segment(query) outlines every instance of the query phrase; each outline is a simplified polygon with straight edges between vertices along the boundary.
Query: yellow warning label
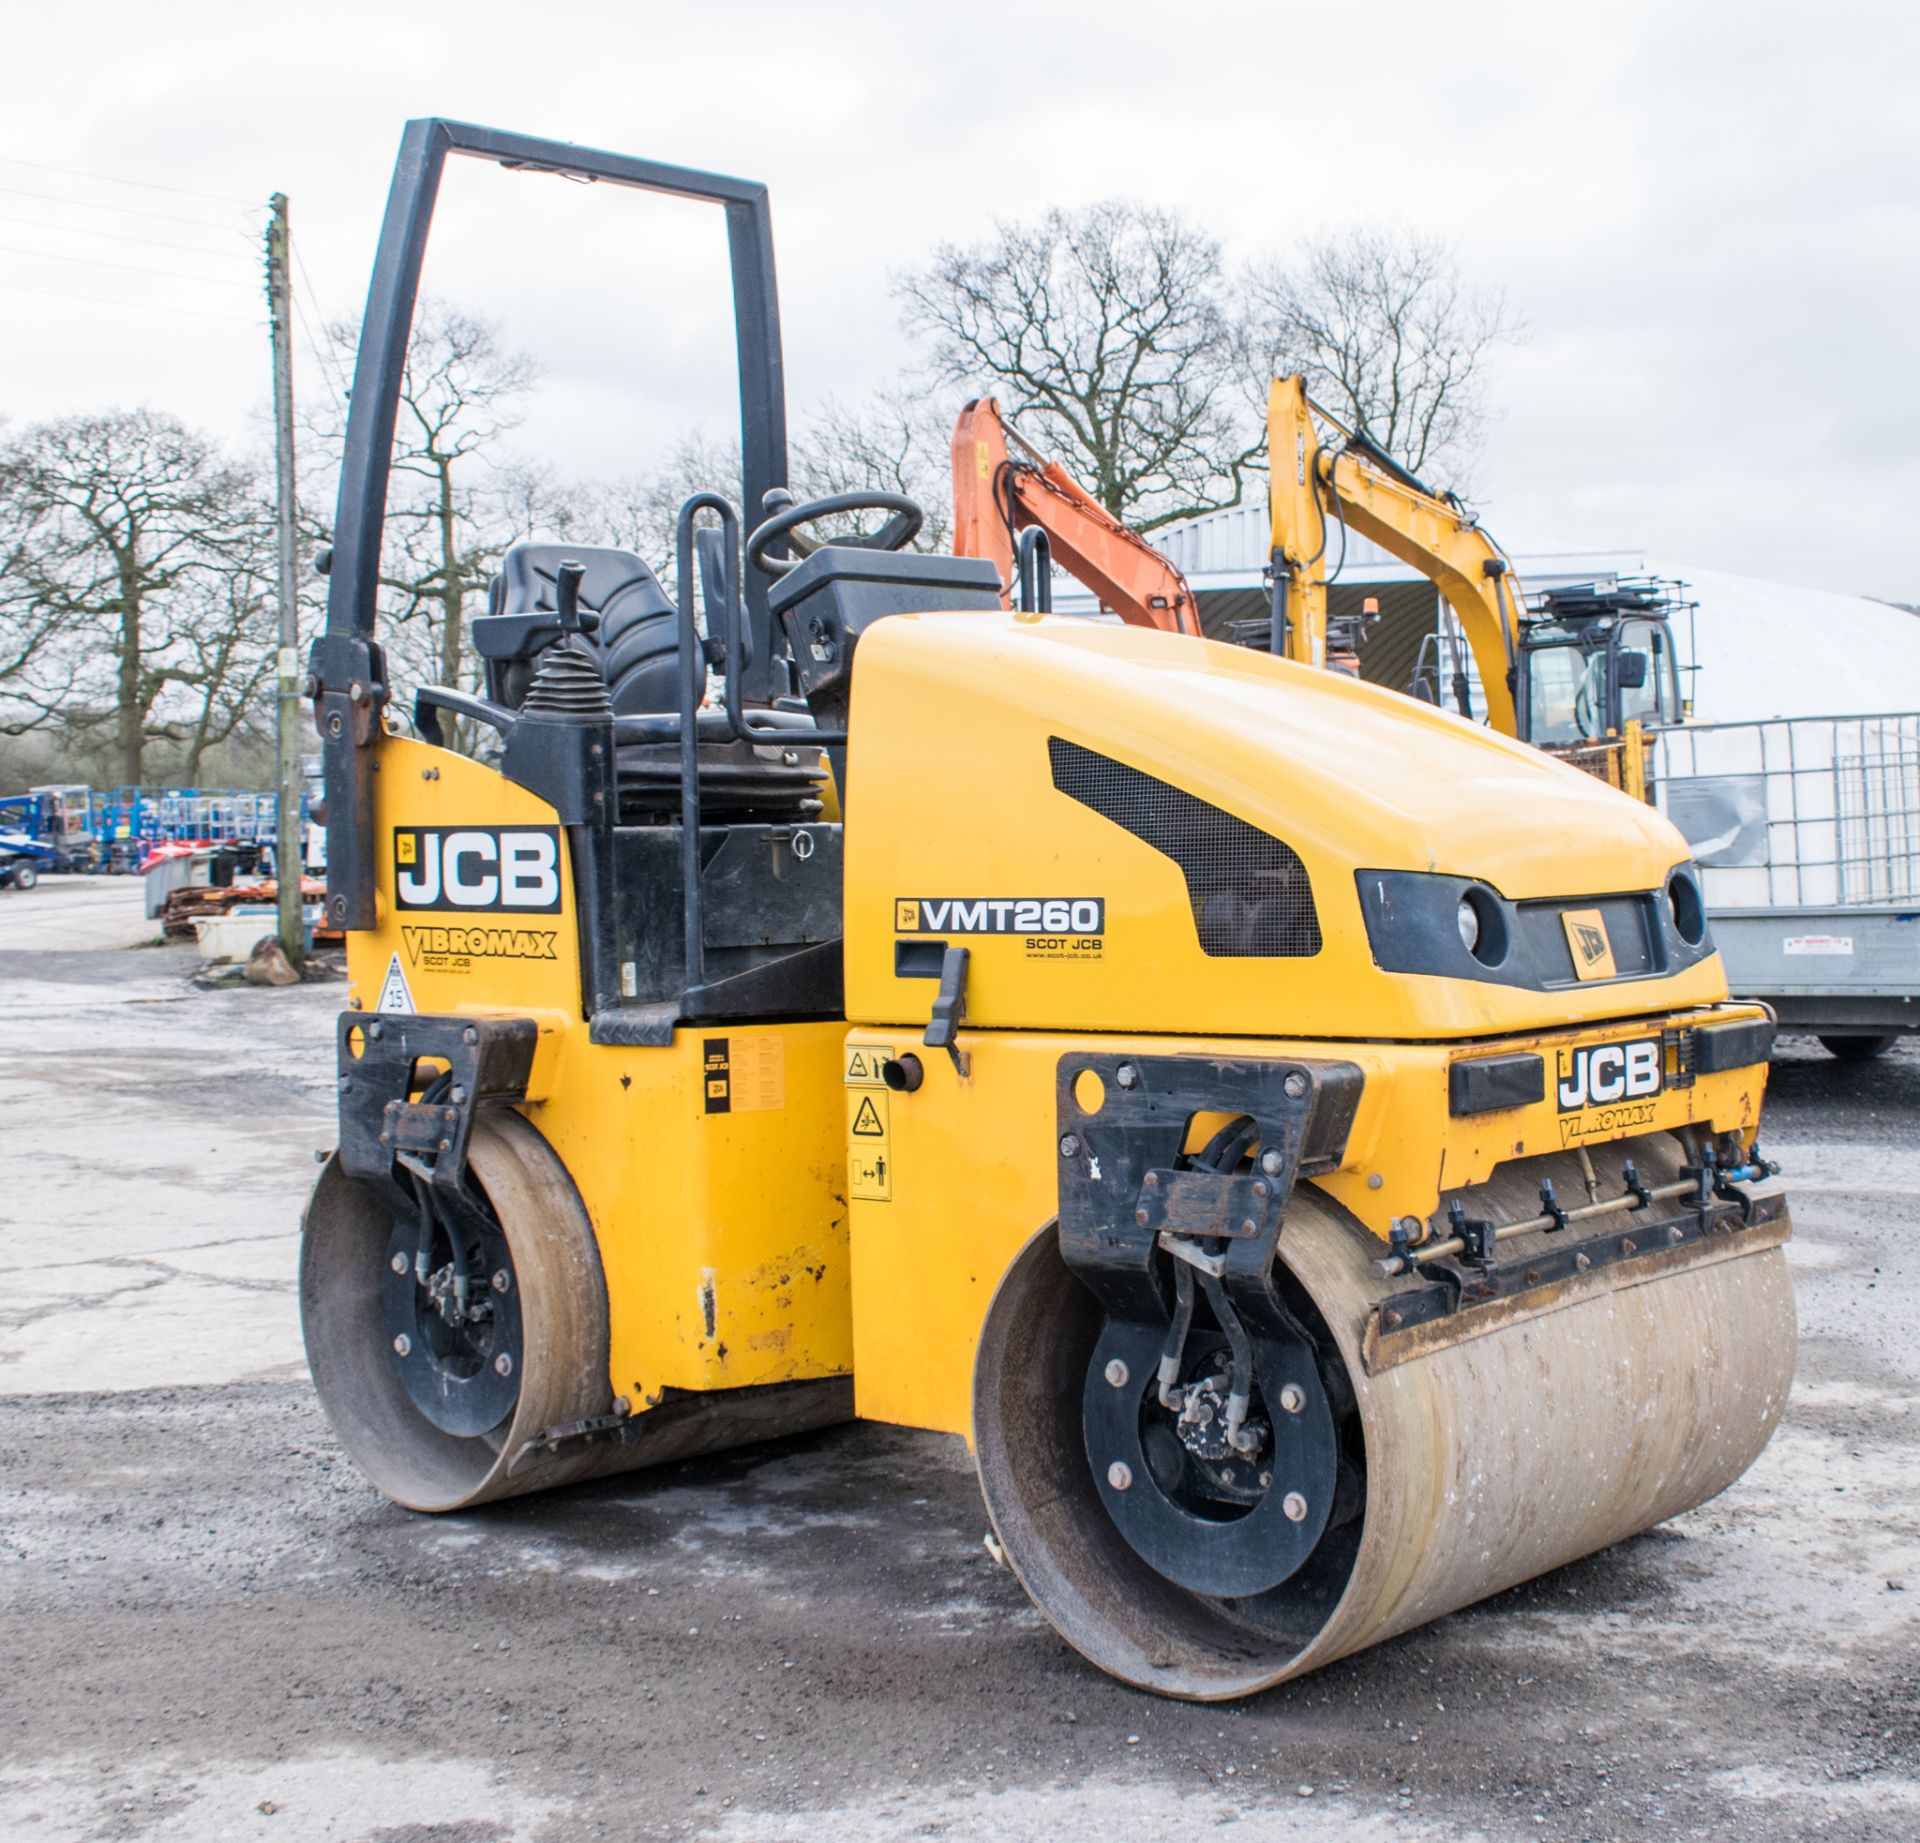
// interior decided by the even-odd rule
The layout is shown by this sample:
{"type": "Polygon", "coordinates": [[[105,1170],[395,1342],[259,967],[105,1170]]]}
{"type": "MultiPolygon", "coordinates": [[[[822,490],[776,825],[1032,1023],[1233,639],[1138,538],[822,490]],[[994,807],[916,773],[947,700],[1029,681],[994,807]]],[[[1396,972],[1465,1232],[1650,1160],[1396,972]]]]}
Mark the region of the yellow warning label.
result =
{"type": "Polygon", "coordinates": [[[849,1045],[846,1051],[844,1079],[848,1086],[867,1085],[877,1087],[884,1087],[883,1067],[894,1055],[890,1047],[870,1045],[849,1045]]]}
{"type": "Polygon", "coordinates": [[[918,932],[920,927],[918,899],[897,899],[895,906],[896,911],[895,928],[896,932],[918,932]]]}
{"type": "Polygon", "coordinates": [[[861,1090],[848,1093],[848,1171],[850,1196],[856,1200],[891,1201],[892,1160],[889,1130],[889,1096],[886,1090],[861,1090]]]}
{"type": "Polygon", "coordinates": [[[396,862],[403,864],[413,864],[416,860],[416,838],[412,832],[401,832],[396,835],[396,862]]]}
{"type": "Polygon", "coordinates": [[[731,1039],[731,1111],[737,1113],[781,1110],[785,1105],[784,1040],[777,1036],[736,1036],[731,1039]]]}

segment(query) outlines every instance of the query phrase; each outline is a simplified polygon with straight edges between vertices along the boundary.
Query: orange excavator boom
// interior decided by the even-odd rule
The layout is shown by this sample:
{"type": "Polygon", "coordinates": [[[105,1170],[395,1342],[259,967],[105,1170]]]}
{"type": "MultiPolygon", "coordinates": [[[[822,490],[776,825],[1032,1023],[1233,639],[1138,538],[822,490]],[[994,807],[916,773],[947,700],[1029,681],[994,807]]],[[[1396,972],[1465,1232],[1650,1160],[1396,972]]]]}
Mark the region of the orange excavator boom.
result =
{"type": "Polygon", "coordinates": [[[1002,576],[1004,601],[1010,602],[1018,532],[1035,526],[1046,533],[1053,559],[1126,623],[1197,635],[1202,631],[1194,595],[1175,565],[1089,495],[1059,462],[1041,455],[1003,419],[996,399],[982,398],[967,402],[956,423],[952,445],[954,500],[954,554],[991,560],[1002,576]],[[1022,459],[1013,459],[1009,442],[1021,449],[1022,459]]]}

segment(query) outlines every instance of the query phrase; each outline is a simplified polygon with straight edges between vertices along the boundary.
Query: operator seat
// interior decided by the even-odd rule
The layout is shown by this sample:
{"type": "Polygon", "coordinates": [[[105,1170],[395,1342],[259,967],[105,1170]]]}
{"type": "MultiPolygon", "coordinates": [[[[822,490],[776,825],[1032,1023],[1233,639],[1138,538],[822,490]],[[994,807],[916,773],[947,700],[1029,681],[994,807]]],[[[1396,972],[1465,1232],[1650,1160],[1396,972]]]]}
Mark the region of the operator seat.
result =
{"type": "Polygon", "coordinates": [[[488,697],[513,709],[523,702],[540,653],[561,637],[555,595],[556,573],[563,562],[578,562],[585,570],[579,594],[584,644],[601,668],[616,715],[668,714],[677,708],[677,611],[648,564],[636,554],[621,549],[545,543],[518,543],[508,549],[490,588],[488,613],[473,619],[471,633],[474,648],[486,663],[488,697]]]}

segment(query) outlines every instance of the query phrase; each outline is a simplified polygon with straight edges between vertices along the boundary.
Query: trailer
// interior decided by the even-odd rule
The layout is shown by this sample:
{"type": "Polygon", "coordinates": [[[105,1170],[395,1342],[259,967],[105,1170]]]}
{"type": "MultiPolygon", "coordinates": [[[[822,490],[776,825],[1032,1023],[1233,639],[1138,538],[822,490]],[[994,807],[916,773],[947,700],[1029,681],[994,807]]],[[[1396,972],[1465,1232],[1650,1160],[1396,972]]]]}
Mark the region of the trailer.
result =
{"type": "Polygon", "coordinates": [[[1920,713],[1904,712],[1686,724],[1650,733],[1650,777],[1656,801],[1692,845],[1703,875],[1707,907],[1733,992],[1771,1004],[1783,1029],[1811,1033],[1842,1060],[1863,1060],[1884,1052],[1901,1034],[1920,1031],[1920,713]]]}

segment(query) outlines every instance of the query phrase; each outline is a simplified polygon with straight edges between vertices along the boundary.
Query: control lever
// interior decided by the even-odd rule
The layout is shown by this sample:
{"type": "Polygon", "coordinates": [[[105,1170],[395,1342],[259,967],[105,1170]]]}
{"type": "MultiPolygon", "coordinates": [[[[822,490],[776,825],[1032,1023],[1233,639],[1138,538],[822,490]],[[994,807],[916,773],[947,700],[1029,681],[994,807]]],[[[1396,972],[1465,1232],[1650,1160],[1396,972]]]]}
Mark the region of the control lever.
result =
{"type": "Polygon", "coordinates": [[[938,991],[931,1008],[930,1022],[923,1036],[923,1046],[947,1050],[958,1076],[965,1080],[969,1072],[969,1056],[957,1047],[957,1033],[965,1014],[966,985],[971,951],[965,947],[948,946],[944,952],[938,991]]]}
{"type": "Polygon", "coordinates": [[[555,578],[556,608],[563,636],[579,635],[583,630],[579,607],[579,591],[586,572],[584,566],[577,561],[568,560],[559,564],[555,578]]]}

